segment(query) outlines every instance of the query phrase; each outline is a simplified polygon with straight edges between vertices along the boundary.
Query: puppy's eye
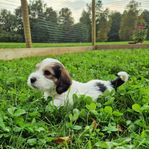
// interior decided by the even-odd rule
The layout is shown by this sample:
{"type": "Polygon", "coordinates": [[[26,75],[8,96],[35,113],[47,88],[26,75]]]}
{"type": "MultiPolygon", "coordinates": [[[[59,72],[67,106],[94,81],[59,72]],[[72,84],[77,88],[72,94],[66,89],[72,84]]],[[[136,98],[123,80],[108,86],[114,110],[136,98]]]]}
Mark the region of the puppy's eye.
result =
{"type": "Polygon", "coordinates": [[[47,70],[45,70],[44,73],[44,75],[48,76],[51,75],[51,72],[47,70]]]}

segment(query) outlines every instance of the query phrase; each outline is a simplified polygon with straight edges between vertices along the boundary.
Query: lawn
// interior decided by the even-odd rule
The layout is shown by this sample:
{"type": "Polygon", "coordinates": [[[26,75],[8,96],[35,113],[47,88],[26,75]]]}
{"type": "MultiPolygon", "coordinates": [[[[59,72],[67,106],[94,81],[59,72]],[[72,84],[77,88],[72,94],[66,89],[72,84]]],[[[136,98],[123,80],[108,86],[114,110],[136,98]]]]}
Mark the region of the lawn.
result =
{"type": "MultiPolygon", "coordinates": [[[[92,44],[90,43],[33,43],[33,48],[35,48],[42,47],[40,48],[47,47],[66,47],[81,46],[89,46],[92,44]]],[[[25,43],[21,43],[5,42],[0,42],[0,48],[25,48],[25,43]]],[[[105,44],[103,45],[108,44],[128,44],[128,42],[126,41],[122,42],[97,42],[97,44],[105,44]]],[[[149,44],[149,41],[145,41],[144,44],[149,44]]]]}
{"type": "Polygon", "coordinates": [[[103,96],[99,98],[98,102],[94,102],[88,97],[83,96],[79,97],[74,95],[74,107],[62,107],[59,109],[48,104],[51,99],[45,102],[41,95],[43,94],[29,88],[26,83],[27,77],[34,68],[34,65],[46,57],[38,57],[7,61],[0,61],[0,69],[1,67],[0,76],[0,140],[1,148],[13,148],[18,149],[31,148],[62,149],[60,148],[81,149],[129,149],[133,148],[140,149],[149,149],[149,50],[141,50],[132,50],[94,51],[77,54],[67,54],[55,57],[63,63],[69,71],[73,79],[84,82],[93,79],[103,79],[107,80],[114,79],[117,72],[122,71],[127,71],[130,75],[130,80],[125,85],[121,86],[118,90],[111,93],[106,92],[103,96]]]}

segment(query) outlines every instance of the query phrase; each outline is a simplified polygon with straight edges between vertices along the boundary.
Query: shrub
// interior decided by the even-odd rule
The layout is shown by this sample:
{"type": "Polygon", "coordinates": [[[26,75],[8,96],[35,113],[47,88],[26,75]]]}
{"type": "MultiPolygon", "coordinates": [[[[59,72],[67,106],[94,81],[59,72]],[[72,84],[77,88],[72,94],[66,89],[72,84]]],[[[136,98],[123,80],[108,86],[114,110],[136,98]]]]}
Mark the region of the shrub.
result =
{"type": "Polygon", "coordinates": [[[135,30],[133,34],[133,39],[135,43],[143,43],[144,39],[145,40],[147,36],[147,31],[145,23],[143,18],[140,16],[138,19],[138,20],[135,30]]]}

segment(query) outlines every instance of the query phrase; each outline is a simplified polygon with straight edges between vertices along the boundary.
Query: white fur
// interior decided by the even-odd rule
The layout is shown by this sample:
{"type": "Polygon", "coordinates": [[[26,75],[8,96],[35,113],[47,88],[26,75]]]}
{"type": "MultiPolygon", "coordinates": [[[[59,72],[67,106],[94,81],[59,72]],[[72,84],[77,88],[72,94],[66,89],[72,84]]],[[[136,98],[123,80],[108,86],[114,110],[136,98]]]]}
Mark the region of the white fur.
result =
{"type": "MultiPolygon", "coordinates": [[[[107,90],[111,91],[113,89],[109,81],[95,80],[90,81],[86,83],[81,83],[74,80],[72,82],[71,88],[70,86],[69,90],[64,93],[60,95],[56,95],[54,98],[54,105],[59,107],[60,106],[65,105],[65,103],[67,103],[73,105],[73,94],[75,94],[79,96],[82,95],[90,96],[94,101],[96,101],[98,97],[102,94],[103,94],[96,85],[96,83],[100,82],[100,83],[104,84],[107,88],[107,90]]],[[[50,96],[50,93],[49,94],[50,96]]]]}
{"type": "MultiPolygon", "coordinates": [[[[53,80],[48,79],[44,76],[42,71],[45,66],[51,64],[55,62],[60,63],[59,61],[55,59],[48,58],[44,60],[38,65],[40,65],[39,69],[32,73],[30,75],[28,79],[28,85],[33,88],[36,88],[44,92],[44,96],[46,100],[49,97],[47,96],[51,96],[55,99],[53,101],[55,106],[59,107],[65,105],[65,103],[73,104],[73,94],[82,95],[90,96],[95,102],[99,96],[104,93],[98,89],[100,88],[96,85],[99,83],[103,84],[107,89],[109,91],[111,91],[113,88],[111,81],[96,80],[92,80],[86,83],[82,83],[74,80],[73,79],[72,84],[69,89],[65,92],[61,94],[58,94],[56,91],[56,86],[53,80]],[[33,86],[30,81],[30,80],[32,77],[36,77],[37,79],[33,86]]],[[[125,72],[119,72],[118,75],[122,80],[126,82],[128,79],[129,75],[125,72]]]]}
{"type": "Polygon", "coordinates": [[[124,82],[127,82],[129,78],[129,76],[127,72],[122,71],[117,74],[124,82]]]}
{"type": "Polygon", "coordinates": [[[48,91],[48,92],[55,88],[55,85],[53,81],[44,77],[41,70],[38,70],[38,71],[31,73],[30,77],[29,77],[27,82],[30,87],[32,88],[36,88],[40,90],[46,92],[44,91],[48,91]],[[38,81],[34,83],[34,85],[31,84],[30,79],[31,78],[33,77],[36,77],[38,81]]]}
{"type": "Polygon", "coordinates": [[[42,91],[46,93],[45,94],[48,92],[52,92],[50,91],[55,90],[56,87],[53,81],[44,77],[42,69],[46,66],[46,65],[51,64],[56,62],[59,63],[61,62],[56,59],[51,58],[47,58],[45,59],[40,63],[35,66],[39,65],[38,66],[39,68],[35,72],[31,73],[29,77],[27,82],[28,86],[30,86],[32,88],[37,88],[42,91]],[[36,79],[39,81],[35,82],[34,86],[31,84],[30,79],[33,77],[38,78],[36,79]]]}

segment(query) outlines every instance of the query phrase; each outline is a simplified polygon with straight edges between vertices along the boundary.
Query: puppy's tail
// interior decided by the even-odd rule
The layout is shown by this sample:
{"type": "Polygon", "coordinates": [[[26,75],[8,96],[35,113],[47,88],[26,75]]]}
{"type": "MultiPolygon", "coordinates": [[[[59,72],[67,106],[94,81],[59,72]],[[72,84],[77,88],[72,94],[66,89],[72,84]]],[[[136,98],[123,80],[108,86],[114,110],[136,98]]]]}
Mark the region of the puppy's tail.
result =
{"type": "Polygon", "coordinates": [[[121,86],[123,84],[128,81],[129,77],[129,74],[126,72],[125,72],[121,71],[123,72],[118,72],[117,77],[116,79],[111,81],[111,84],[113,88],[117,89],[117,87],[121,86]]]}

